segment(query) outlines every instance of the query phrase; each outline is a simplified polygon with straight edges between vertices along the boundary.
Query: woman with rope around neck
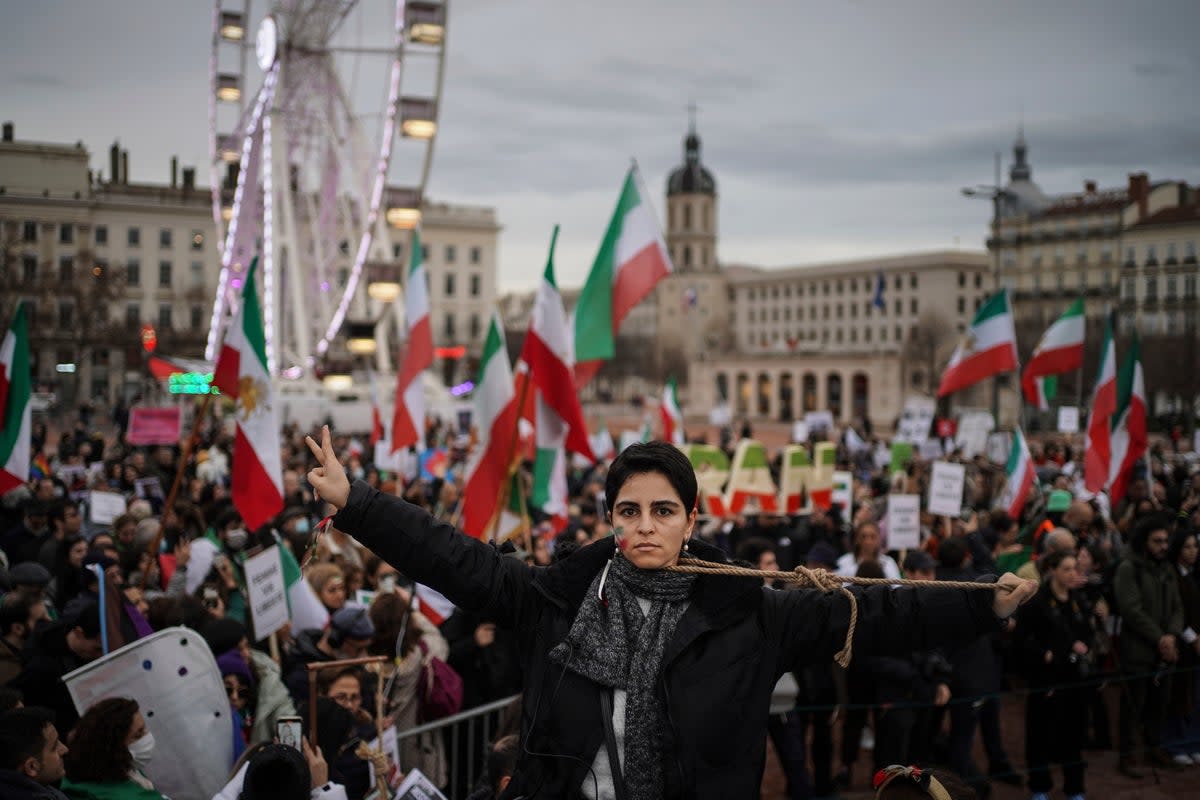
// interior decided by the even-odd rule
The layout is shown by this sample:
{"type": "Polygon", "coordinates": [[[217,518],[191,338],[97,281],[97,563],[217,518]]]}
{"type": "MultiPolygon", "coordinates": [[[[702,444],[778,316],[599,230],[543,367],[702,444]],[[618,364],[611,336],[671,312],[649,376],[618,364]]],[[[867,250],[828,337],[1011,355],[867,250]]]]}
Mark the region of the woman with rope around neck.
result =
{"type": "Polygon", "coordinates": [[[460,607],[473,612],[486,609],[521,638],[524,679],[520,758],[504,798],[589,798],[623,800],[662,798],[758,798],[765,757],[765,731],[772,690],[781,674],[845,650],[853,613],[856,618],[853,646],[858,653],[902,653],[965,642],[995,629],[1037,590],[1036,584],[1005,574],[1004,591],[876,586],[846,592],[812,589],[784,592],[765,588],[761,577],[669,572],[677,564],[727,561],[722,552],[695,539],[697,486],[691,463],[675,446],[660,442],[632,445],[610,467],[604,492],[617,536],[586,547],[550,567],[529,567],[397,497],[381,494],[360,480],[350,485],[325,428],[320,443],[306,439],[319,465],[307,474],[313,488],[340,511],[332,522],[411,578],[435,588],[460,607]]]}

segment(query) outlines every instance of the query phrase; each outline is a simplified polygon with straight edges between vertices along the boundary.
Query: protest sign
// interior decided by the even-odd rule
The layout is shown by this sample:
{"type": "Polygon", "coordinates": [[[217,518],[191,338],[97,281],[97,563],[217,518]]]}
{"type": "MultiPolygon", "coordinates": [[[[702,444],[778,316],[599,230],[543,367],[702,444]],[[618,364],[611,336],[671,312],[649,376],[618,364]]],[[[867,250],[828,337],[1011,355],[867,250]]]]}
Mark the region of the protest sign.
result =
{"type": "Polygon", "coordinates": [[[914,444],[919,444],[928,438],[933,420],[935,415],[936,403],[932,398],[917,396],[909,396],[906,400],[897,428],[894,440],[914,444]]]}
{"type": "Polygon", "coordinates": [[[1062,433],[1077,433],[1079,430],[1079,423],[1080,419],[1079,408],[1075,406],[1061,406],[1058,410],[1058,431],[1062,433]]]}
{"type": "Polygon", "coordinates": [[[964,458],[971,458],[985,451],[987,443],[987,437],[995,428],[994,418],[990,412],[984,411],[963,412],[959,419],[957,432],[955,438],[955,444],[962,453],[964,458]]]}
{"type": "Polygon", "coordinates": [[[928,510],[933,514],[944,516],[956,516],[961,513],[963,504],[963,492],[965,480],[965,465],[939,461],[933,464],[930,482],[928,510]]]}
{"type": "Polygon", "coordinates": [[[174,445],[179,443],[182,418],[180,407],[132,407],[129,412],[129,421],[126,439],[128,444],[137,446],[154,445],[174,445]]]}
{"type": "Polygon", "coordinates": [[[913,444],[908,442],[893,441],[891,445],[890,458],[890,466],[889,471],[893,473],[905,471],[908,462],[912,460],[913,456],[913,444]]]}
{"type": "Polygon", "coordinates": [[[80,715],[99,700],[113,696],[136,699],[148,731],[154,735],[158,752],[166,754],[186,754],[186,757],[152,759],[145,770],[157,790],[176,800],[208,800],[224,787],[233,759],[233,742],[230,733],[230,706],[215,659],[204,639],[190,628],[172,627],[148,635],[68,674],[62,678],[80,715]]]}
{"type": "Polygon", "coordinates": [[[411,769],[397,790],[393,800],[447,800],[446,796],[438,790],[434,784],[418,769],[411,769]]]}
{"type": "Polygon", "coordinates": [[[165,497],[159,477],[137,478],[134,483],[135,489],[135,493],[138,498],[164,500],[165,497]]]}
{"type": "Polygon", "coordinates": [[[803,420],[793,421],[791,440],[794,443],[807,443],[809,436],[809,424],[803,420]]]}
{"type": "Polygon", "coordinates": [[[256,641],[261,641],[285,625],[289,620],[286,586],[282,571],[282,566],[277,546],[272,546],[246,559],[244,565],[248,600],[256,641]]]}
{"type": "Polygon", "coordinates": [[[919,446],[919,455],[924,460],[936,460],[944,455],[944,451],[941,439],[931,438],[923,442],[919,446]]]}
{"type": "MultiPolygon", "coordinates": [[[[852,502],[852,494],[853,480],[852,473],[847,471],[833,471],[832,505],[839,506],[846,512],[850,510],[852,502]]],[[[847,518],[844,514],[843,518],[847,518]]]]}
{"type": "Polygon", "coordinates": [[[820,436],[827,435],[834,430],[834,419],[831,411],[814,411],[805,413],[803,421],[807,426],[808,431],[810,434],[814,433],[820,436]]]}
{"type": "Polygon", "coordinates": [[[768,456],[765,446],[760,442],[744,439],[738,445],[733,458],[729,482],[725,492],[725,507],[729,513],[777,512],[778,508],[778,490],[770,473],[768,456]]]}
{"type": "MultiPolygon", "coordinates": [[[[401,784],[403,775],[399,768],[400,762],[400,751],[397,732],[395,726],[390,726],[383,731],[382,738],[382,748],[388,760],[388,771],[387,780],[388,786],[394,790],[401,784]]],[[[372,762],[368,759],[369,777],[368,786],[376,786],[375,768],[372,762]]],[[[368,747],[373,750],[380,750],[380,738],[375,738],[368,743],[368,747]]]]}
{"type": "Polygon", "coordinates": [[[987,456],[990,461],[995,464],[1006,464],[1009,457],[1011,445],[1011,435],[1007,432],[994,432],[989,435],[987,445],[987,456]]]}
{"type": "Polygon", "coordinates": [[[681,448],[691,463],[695,471],[699,492],[700,512],[719,517],[725,517],[723,490],[730,473],[730,462],[725,453],[718,447],[711,445],[688,444],[681,448]]]}
{"type": "Polygon", "coordinates": [[[888,498],[887,513],[887,548],[892,550],[913,549],[920,547],[920,495],[890,494],[888,498]]]}
{"type": "Polygon", "coordinates": [[[89,518],[91,522],[100,525],[111,525],[116,518],[126,512],[126,501],[124,495],[117,493],[97,491],[91,491],[88,498],[89,518]]]}

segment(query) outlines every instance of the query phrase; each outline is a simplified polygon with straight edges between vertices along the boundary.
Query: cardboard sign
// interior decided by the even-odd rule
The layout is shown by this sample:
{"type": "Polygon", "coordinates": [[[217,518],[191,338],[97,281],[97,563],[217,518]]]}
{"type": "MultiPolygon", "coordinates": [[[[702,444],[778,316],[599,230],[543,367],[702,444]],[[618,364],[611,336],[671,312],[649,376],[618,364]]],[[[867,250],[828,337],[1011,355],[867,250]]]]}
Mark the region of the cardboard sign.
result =
{"type": "Polygon", "coordinates": [[[150,761],[146,772],[157,790],[176,800],[208,800],[224,787],[233,761],[230,708],[217,664],[206,642],[195,630],[172,626],[126,645],[64,676],[64,681],[76,708],[81,714],[102,698],[125,697],[136,700],[147,727],[155,738],[157,756],[150,761]]]}
{"type": "Polygon", "coordinates": [[[1058,410],[1058,431],[1062,433],[1077,433],[1079,429],[1080,416],[1078,407],[1074,406],[1061,406],[1058,410]]]}
{"type": "Polygon", "coordinates": [[[991,413],[986,411],[964,412],[959,419],[958,429],[955,439],[955,444],[962,453],[964,458],[971,458],[985,451],[988,435],[995,429],[995,423],[991,413]]]}
{"type": "Polygon", "coordinates": [[[281,562],[277,546],[271,546],[259,553],[246,559],[244,564],[247,593],[256,641],[261,641],[285,625],[289,619],[285,580],[283,576],[281,562]]]}
{"type": "Polygon", "coordinates": [[[887,548],[892,550],[913,549],[920,547],[920,495],[890,494],[888,498],[887,513],[887,548]]]}
{"type": "Polygon", "coordinates": [[[179,443],[182,420],[181,409],[177,407],[135,407],[130,409],[128,429],[126,435],[126,441],[131,445],[141,446],[148,445],[174,445],[179,443]]]}
{"type": "Polygon", "coordinates": [[[995,432],[989,435],[987,445],[987,456],[990,461],[995,464],[1007,464],[1011,447],[1011,435],[1007,432],[995,432]]]}
{"type": "Polygon", "coordinates": [[[851,472],[845,471],[833,471],[832,505],[841,507],[844,512],[850,512],[853,498],[853,477],[851,472]]]}
{"type": "Polygon", "coordinates": [[[930,482],[928,510],[933,514],[944,516],[956,516],[961,513],[963,504],[963,492],[965,481],[965,465],[939,461],[934,463],[930,482]]]}
{"type": "Polygon", "coordinates": [[[394,795],[394,800],[448,800],[426,776],[417,769],[411,769],[406,776],[394,795]]]}
{"type": "Polygon", "coordinates": [[[899,421],[895,437],[896,441],[919,444],[927,439],[935,416],[936,402],[931,398],[919,396],[911,396],[906,398],[904,408],[899,421]]]}
{"type": "Polygon", "coordinates": [[[89,516],[91,522],[100,525],[111,525],[116,518],[126,512],[127,508],[126,500],[123,494],[110,492],[91,491],[88,498],[89,516]]]}

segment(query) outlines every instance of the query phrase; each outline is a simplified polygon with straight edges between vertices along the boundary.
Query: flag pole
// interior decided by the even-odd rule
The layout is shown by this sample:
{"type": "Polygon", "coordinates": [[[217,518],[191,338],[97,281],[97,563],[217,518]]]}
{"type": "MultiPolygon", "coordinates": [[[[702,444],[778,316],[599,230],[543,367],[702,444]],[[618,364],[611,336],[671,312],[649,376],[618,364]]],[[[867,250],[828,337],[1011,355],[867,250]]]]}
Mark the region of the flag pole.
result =
{"type": "MultiPolygon", "coordinates": [[[[194,417],[192,429],[184,443],[172,484],[164,504],[163,515],[163,525],[159,526],[159,531],[148,547],[148,552],[157,565],[157,552],[161,545],[165,529],[174,516],[174,508],[182,483],[184,472],[199,438],[200,426],[207,415],[211,406],[213,396],[213,387],[210,387],[209,393],[205,395],[194,417]]],[[[146,587],[149,569],[142,577],[142,589],[146,587]]]]}

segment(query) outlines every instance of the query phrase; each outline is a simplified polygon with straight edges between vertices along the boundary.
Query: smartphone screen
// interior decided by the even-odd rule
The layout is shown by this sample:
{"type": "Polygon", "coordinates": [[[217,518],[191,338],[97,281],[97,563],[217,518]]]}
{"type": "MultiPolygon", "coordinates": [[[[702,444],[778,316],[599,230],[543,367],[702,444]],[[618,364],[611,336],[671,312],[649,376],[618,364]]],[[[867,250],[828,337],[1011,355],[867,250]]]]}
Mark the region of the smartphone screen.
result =
{"type": "Polygon", "coordinates": [[[302,731],[301,718],[297,716],[280,717],[276,724],[276,736],[280,744],[302,750],[302,731]]]}
{"type": "Polygon", "coordinates": [[[394,574],[390,574],[382,577],[379,582],[379,592],[389,593],[394,592],[396,588],[396,578],[394,574]]]}

